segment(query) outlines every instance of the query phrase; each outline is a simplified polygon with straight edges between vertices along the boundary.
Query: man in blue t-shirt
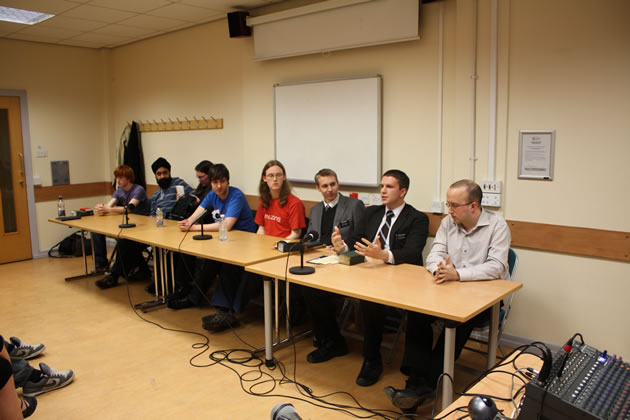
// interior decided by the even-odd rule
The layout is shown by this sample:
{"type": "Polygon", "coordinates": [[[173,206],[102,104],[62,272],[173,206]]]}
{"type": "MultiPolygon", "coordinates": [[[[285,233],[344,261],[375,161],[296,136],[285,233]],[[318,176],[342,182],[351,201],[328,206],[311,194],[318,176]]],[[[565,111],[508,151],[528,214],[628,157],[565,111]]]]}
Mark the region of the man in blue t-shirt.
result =
{"type": "MultiPolygon", "coordinates": [[[[179,222],[180,230],[185,231],[200,231],[201,227],[197,224],[191,225],[206,209],[210,212],[214,223],[204,224],[204,231],[218,231],[222,214],[228,230],[238,230],[255,233],[257,228],[252,216],[252,212],[244,194],[237,188],[229,186],[229,172],[225,164],[215,164],[210,171],[210,175],[212,190],[202,202],[197,210],[189,218],[179,222]]],[[[221,281],[213,295],[211,303],[217,310],[216,319],[224,327],[237,324],[234,313],[242,310],[249,299],[249,288],[241,286],[241,282],[250,280],[243,280],[244,268],[215,261],[208,261],[202,271],[199,288],[195,288],[185,297],[169,301],[169,308],[180,309],[199,305],[203,296],[202,293],[206,292],[218,272],[221,281]]],[[[204,327],[208,324],[204,320],[204,327]]]]}

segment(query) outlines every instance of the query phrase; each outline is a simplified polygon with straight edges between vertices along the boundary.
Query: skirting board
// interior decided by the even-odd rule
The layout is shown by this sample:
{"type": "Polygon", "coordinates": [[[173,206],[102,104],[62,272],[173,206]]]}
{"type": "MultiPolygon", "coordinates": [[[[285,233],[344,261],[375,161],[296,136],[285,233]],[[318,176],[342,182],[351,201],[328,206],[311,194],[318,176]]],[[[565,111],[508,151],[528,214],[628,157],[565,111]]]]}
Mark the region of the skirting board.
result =
{"type": "MultiPolygon", "coordinates": [[[[524,345],[529,344],[535,341],[540,341],[531,338],[512,335],[506,334],[502,334],[500,342],[500,346],[505,346],[511,348],[515,348],[524,345]]],[[[562,347],[561,345],[547,342],[541,341],[548,346],[550,350],[554,353],[558,352],[562,347]]]]}

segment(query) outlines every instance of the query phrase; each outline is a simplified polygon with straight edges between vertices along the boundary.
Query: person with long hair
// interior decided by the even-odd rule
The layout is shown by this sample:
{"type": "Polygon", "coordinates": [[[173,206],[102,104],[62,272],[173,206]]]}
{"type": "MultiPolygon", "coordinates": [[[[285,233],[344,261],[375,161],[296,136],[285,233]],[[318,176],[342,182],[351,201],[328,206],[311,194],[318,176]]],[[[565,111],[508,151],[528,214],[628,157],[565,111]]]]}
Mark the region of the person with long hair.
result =
{"type": "Polygon", "coordinates": [[[257,209],[255,221],[258,226],[257,233],[289,239],[296,239],[301,237],[302,229],[306,227],[304,206],[300,199],[291,193],[291,185],[286,179],[286,172],[282,163],[276,160],[271,160],[264,165],[259,186],[260,201],[257,209]]]}

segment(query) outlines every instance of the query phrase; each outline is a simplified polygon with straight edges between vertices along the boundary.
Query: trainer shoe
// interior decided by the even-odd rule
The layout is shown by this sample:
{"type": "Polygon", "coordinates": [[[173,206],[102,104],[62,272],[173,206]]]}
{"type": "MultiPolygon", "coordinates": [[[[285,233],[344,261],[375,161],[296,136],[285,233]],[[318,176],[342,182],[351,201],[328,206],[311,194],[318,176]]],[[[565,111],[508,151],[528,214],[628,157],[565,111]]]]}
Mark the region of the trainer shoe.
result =
{"type": "Polygon", "coordinates": [[[15,346],[11,352],[10,351],[10,356],[13,357],[26,360],[32,359],[42,353],[45,349],[45,344],[40,344],[30,345],[21,341],[18,337],[11,337],[10,342],[15,346]]]}
{"type": "Polygon", "coordinates": [[[239,325],[239,322],[231,311],[222,310],[218,308],[214,316],[207,316],[202,318],[202,328],[211,331],[218,332],[222,331],[226,329],[235,327],[239,325]]]}
{"type": "Polygon", "coordinates": [[[60,388],[70,384],[74,378],[74,372],[70,370],[57,371],[44,363],[40,363],[39,366],[42,373],[40,380],[36,382],[28,381],[23,387],[23,396],[34,396],[60,388]]]}

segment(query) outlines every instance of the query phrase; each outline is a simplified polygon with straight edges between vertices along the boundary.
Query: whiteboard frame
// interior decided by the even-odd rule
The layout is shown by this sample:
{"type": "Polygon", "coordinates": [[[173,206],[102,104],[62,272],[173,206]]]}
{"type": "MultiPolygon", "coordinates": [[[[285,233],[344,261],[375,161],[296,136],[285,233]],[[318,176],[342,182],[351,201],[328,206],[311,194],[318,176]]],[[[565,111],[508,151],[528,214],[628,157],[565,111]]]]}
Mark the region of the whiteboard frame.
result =
{"type": "MultiPolygon", "coordinates": [[[[362,76],[301,81],[286,83],[278,83],[273,85],[274,91],[274,159],[282,161],[278,155],[278,135],[277,96],[277,88],[282,87],[301,85],[347,81],[363,79],[375,79],[377,84],[377,93],[376,98],[377,102],[376,147],[376,162],[365,163],[374,167],[374,172],[370,175],[371,179],[364,182],[345,179],[341,173],[339,182],[346,186],[371,187],[378,187],[380,183],[382,171],[382,75],[376,74],[362,76]]],[[[308,178],[297,178],[292,175],[291,171],[287,169],[287,179],[292,182],[307,183],[315,184],[314,178],[316,171],[308,178]]],[[[339,168],[330,168],[340,173],[339,168]]],[[[286,162],[282,163],[287,166],[286,162]]],[[[326,165],[325,167],[331,167],[326,165]]]]}

